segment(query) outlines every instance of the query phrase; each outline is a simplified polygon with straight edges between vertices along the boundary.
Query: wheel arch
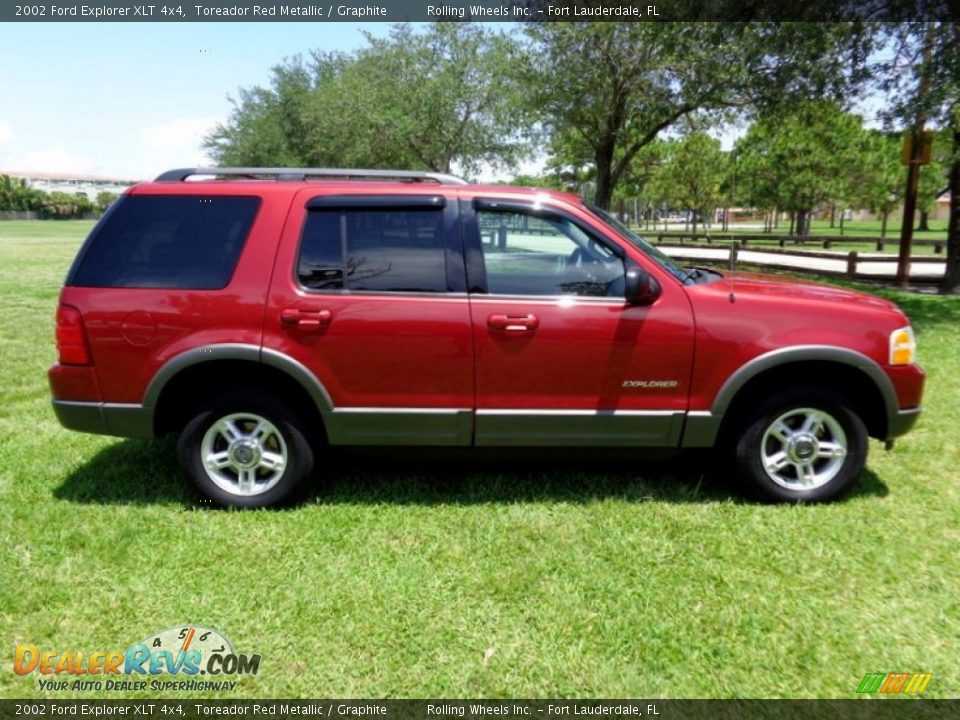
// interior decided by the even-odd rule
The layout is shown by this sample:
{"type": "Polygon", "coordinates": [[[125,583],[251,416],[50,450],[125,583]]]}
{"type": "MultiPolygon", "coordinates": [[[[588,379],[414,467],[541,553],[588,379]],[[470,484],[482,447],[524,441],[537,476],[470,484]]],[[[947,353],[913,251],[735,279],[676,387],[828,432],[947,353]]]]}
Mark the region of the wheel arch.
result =
{"type": "Polygon", "coordinates": [[[158,436],[179,431],[188,419],[191,412],[214,392],[227,388],[249,386],[265,389],[277,394],[293,405],[312,426],[324,430],[324,416],[333,409],[329,394],[312,372],[296,360],[282,353],[252,345],[222,344],[194,348],[171,359],[157,372],[145,392],[143,406],[152,410],[154,434],[158,436]]]}
{"type": "Polygon", "coordinates": [[[709,414],[718,419],[717,436],[720,441],[746,417],[756,405],[756,399],[791,386],[819,387],[838,394],[848,401],[863,421],[870,437],[886,438],[890,420],[897,412],[897,399],[893,385],[878,363],[859,352],[844,348],[825,346],[800,346],[776,350],[753,359],[728,378],[719,391],[709,414]]]}

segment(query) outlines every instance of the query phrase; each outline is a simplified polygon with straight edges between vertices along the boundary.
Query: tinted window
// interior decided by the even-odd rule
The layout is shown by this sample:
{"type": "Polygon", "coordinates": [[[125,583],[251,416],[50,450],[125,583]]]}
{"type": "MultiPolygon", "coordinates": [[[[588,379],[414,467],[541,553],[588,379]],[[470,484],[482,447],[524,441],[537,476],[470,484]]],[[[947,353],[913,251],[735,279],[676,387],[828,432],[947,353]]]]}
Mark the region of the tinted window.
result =
{"type": "Polygon", "coordinates": [[[574,223],[562,218],[540,217],[517,211],[494,211],[480,210],[478,214],[488,291],[495,294],[540,295],[570,295],[624,297],[624,267],[621,259],[574,223]]]}
{"type": "Polygon", "coordinates": [[[202,289],[217,289],[228,285],[261,200],[251,197],[174,196],[129,196],[121,199],[88,240],[70,280],[71,285],[94,287],[136,287],[202,289]]]}
{"type": "Polygon", "coordinates": [[[400,209],[357,209],[309,211],[302,240],[297,275],[305,287],[317,290],[350,290],[443,292],[447,290],[444,234],[442,210],[400,209]]]}

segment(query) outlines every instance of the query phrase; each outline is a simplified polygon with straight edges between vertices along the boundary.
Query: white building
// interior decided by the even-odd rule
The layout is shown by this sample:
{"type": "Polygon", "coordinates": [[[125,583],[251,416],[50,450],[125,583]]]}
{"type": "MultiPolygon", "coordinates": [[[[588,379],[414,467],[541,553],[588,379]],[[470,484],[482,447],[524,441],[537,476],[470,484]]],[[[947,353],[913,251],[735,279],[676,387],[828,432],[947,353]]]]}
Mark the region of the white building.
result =
{"type": "Polygon", "coordinates": [[[123,192],[131,185],[140,181],[112,177],[60,172],[41,172],[6,170],[0,170],[0,176],[6,175],[12,178],[26,180],[29,187],[46,192],[63,192],[71,194],[84,193],[92,202],[100,192],[119,194],[123,192]]]}

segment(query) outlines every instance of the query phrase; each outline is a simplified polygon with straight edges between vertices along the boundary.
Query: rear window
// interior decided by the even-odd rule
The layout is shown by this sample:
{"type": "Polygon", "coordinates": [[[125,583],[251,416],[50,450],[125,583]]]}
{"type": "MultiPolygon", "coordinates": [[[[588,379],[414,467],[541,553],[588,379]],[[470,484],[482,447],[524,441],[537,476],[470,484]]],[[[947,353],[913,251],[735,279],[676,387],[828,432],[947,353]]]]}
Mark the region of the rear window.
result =
{"type": "Polygon", "coordinates": [[[89,238],[68,281],[69,285],[87,287],[217,289],[225,287],[229,282],[260,204],[259,198],[252,197],[180,196],[127,196],[118,201],[89,238]]]}
{"type": "Polygon", "coordinates": [[[298,278],[304,287],[314,290],[338,290],[416,292],[444,292],[448,290],[442,209],[374,209],[358,208],[338,210],[310,210],[304,229],[298,266],[298,278]]]}

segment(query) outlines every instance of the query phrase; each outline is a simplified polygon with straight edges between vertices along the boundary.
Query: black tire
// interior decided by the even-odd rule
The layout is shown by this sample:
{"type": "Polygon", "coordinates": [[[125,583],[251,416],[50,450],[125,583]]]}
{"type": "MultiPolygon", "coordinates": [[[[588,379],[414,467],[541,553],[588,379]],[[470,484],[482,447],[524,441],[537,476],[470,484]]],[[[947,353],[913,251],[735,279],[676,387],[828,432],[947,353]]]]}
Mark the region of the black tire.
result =
{"type": "Polygon", "coordinates": [[[313,470],[314,454],[304,423],[290,407],[272,396],[256,390],[236,390],[212,399],[189,420],[179,436],[178,452],[181,465],[200,492],[220,506],[252,508],[273,506],[291,498],[298,487],[313,470]],[[220,469],[207,466],[206,458],[229,464],[220,469]],[[241,473],[247,489],[241,485],[241,473]],[[277,464],[278,456],[284,462],[277,464]]]}
{"type": "Polygon", "coordinates": [[[839,498],[858,478],[867,462],[868,438],[864,423],[854,410],[838,395],[820,390],[795,389],[774,395],[764,402],[742,425],[734,446],[734,463],[737,475],[748,493],[765,502],[823,502],[839,498]],[[812,432],[803,429],[812,423],[812,432]],[[838,447],[843,447],[844,453],[840,457],[838,447]]]}

